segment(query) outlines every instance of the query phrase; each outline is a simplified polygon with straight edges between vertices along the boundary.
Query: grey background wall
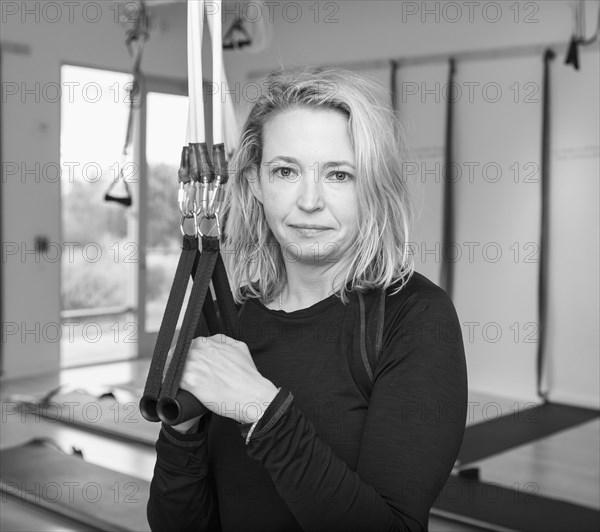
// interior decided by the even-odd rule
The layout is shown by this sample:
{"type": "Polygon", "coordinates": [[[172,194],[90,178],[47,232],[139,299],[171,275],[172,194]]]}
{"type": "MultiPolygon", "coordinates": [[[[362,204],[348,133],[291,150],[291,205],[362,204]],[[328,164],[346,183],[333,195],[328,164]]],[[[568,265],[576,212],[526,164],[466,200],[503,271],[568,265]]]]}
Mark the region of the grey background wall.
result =
{"type": "MultiPolygon", "coordinates": [[[[541,109],[541,55],[517,58],[458,62],[457,80],[466,93],[457,103],[455,133],[457,160],[463,172],[457,183],[457,239],[462,255],[457,259],[455,301],[463,327],[472,389],[528,400],[535,400],[536,299],[539,226],[539,180],[541,109]],[[487,83],[490,92],[499,86],[503,93],[481,92],[487,83]],[[465,91],[473,86],[472,99],[465,91]]],[[[513,2],[411,2],[342,0],[337,2],[272,2],[272,44],[261,52],[225,52],[225,64],[236,105],[243,114],[245,89],[256,74],[279,65],[332,64],[543,43],[569,42],[573,1],[513,2]]],[[[32,250],[35,235],[46,235],[50,241],[60,242],[60,181],[43,175],[43,165],[60,161],[60,107],[49,87],[60,82],[60,65],[71,64],[126,71],[131,65],[124,44],[124,27],[115,20],[114,2],[87,2],[55,3],[63,9],[42,11],[32,2],[3,2],[2,43],[27,44],[29,53],[2,53],[2,81],[18,88],[14,95],[3,89],[2,148],[4,162],[18,162],[21,171],[2,178],[2,241],[32,250]],[[16,4],[18,12],[6,11],[5,4],[16,4]]],[[[599,402],[598,203],[599,146],[598,131],[598,45],[582,53],[579,73],[564,65],[562,51],[552,66],[552,163],[549,325],[547,378],[553,400],[597,407],[599,402]]],[[[413,238],[417,269],[438,283],[441,252],[434,247],[441,241],[441,171],[447,67],[445,63],[400,68],[397,74],[398,106],[414,156],[406,171],[421,210],[413,238]]],[[[26,327],[60,321],[60,264],[35,260],[35,254],[3,256],[3,321],[26,327]]],[[[185,79],[187,72],[185,46],[185,5],[149,2],[153,32],[146,48],[142,68],[149,75],[185,79]]],[[[4,379],[58,370],[59,343],[14,335],[4,338],[4,379]]],[[[389,85],[388,68],[362,69],[366,73],[389,85]]],[[[598,2],[588,2],[588,14],[597,13],[598,2]]],[[[235,16],[236,4],[229,4],[228,22],[235,16]]]]}

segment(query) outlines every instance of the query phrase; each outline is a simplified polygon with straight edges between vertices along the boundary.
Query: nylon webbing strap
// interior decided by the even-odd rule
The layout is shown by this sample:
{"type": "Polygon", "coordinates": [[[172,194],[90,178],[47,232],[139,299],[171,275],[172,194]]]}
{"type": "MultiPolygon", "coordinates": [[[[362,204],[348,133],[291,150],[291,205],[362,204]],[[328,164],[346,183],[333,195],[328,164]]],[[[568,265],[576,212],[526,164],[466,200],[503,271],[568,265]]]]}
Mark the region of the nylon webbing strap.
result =
{"type": "Polygon", "coordinates": [[[538,309],[539,331],[536,366],[537,388],[538,396],[546,400],[547,392],[542,389],[545,350],[546,330],[548,260],[549,195],[550,189],[549,177],[550,153],[550,63],[556,55],[551,49],[547,49],[544,54],[543,89],[542,130],[541,165],[540,173],[541,177],[541,211],[540,234],[540,252],[538,286],[538,309]]]}
{"type": "MultiPolygon", "coordinates": [[[[143,415],[150,421],[160,421],[156,408],[161,391],[167,357],[170,349],[185,296],[189,278],[196,279],[198,266],[201,255],[198,249],[198,237],[186,234],[183,238],[182,245],[182,250],[160,328],[144,392],[140,406],[143,415]]],[[[211,297],[205,297],[202,311],[205,321],[197,320],[193,337],[201,336],[206,334],[204,324],[207,324],[209,334],[217,334],[222,329],[211,297]]]]}
{"type": "MultiPolygon", "coordinates": [[[[216,334],[221,332],[221,328],[212,297],[205,297],[203,308],[203,314],[207,328],[208,328],[209,334],[216,334]]],[[[202,336],[205,331],[203,325],[202,320],[199,320],[196,326],[196,329],[194,334],[194,338],[202,336]]],[[[195,280],[199,262],[201,254],[198,250],[194,263],[192,271],[192,279],[195,280]]]]}
{"type": "MultiPolygon", "coordinates": [[[[451,174],[451,167],[453,163],[453,136],[454,98],[450,95],[447,100],[446,119],[445,148],[445,157],[444,166],[445,170],[444,189],[443,226],[443,232],[442,253],[443,259],[440,276],[441,276],[441,284],[449,296],[452,297],[454,276],[454,263],[451,259],[448,250],[449,246],[454,243],[455,239],[454,220],[454,186],[451,174]]],[[[450,58],[449,63],[449,70],[448,87],[451,89],[455,82],[456,67],[454,58],[450,58]]]]}
{"type": "Polygon", "coordinates": [[[185,296],[188,281],[198,254],[198,241],[197,236],[183,235],[182,250],[169,296],[159,331],[144,391],[144,397],[149,399],[158,400],[167,357],[175,331],[180,312],[185,296]]]}
{"type": "Polygon", "coordinates": [[[202,236],[202,252],[200,258],[199,269],[194,280],[192,290],[184,317],[182,326],[172,360],[169,366],[160,394],[159,399],[166,399],[174,401],[180,384],[187,356],[206,296],[209,289],[209,284],[219,256],[219,242],[217,237],[202,236]]]}
{"type": "Polygon", "coordinates": [[[224,334],[234,339],[239,339],[240,335],[236,308],[226,271],[221,255],[218,253],[215,269],[213,275],[213,284],[215,291],[216,298],[218,302],[221,320],[224,330],[224,334]]]}
{"type": "MultiPolygon", "coordinates": [[[[213,285],[215,292],[219,309],[219,314],[215,308],[212,297],[206,297],[204,301],[203,310],[203,315],[205,319],[208,330],[211,335],[222,333],[232,338],[238,339],[239,335],[237,319],[237,311],[230,287],[224,264],[219,252],[212,276],[213,285]]],[[[204,331],[202,322],[199,320],[193,338],[202,337],[204,331]]],[[[200,252],[198,253],[191,276],[195,279],[200,252]]]]}

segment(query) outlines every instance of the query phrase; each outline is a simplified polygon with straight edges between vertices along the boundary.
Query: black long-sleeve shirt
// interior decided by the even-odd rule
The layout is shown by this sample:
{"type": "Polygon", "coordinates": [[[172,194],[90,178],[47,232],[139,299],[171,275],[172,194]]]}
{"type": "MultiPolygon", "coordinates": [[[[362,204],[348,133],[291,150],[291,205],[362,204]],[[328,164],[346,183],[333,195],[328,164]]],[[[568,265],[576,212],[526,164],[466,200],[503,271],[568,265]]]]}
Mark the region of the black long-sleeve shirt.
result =
{"type": "Polygon", "coordinates": [[[355,300],[346,306],[334,294],[310,307],[289,313],[268,309],[255,298],[245,301],[240,312],[241,339],[247,344],[259,372],[281,389],[255,428],[247,446],[244,439],[249,427],[212,413],[203,417],[197,434],[183,435],[163,425],[156,447],[157,457],[148,506],[148,519],[153,531],[215,530],[230,531],[276,531],[318,530],[363,531],[427,530],[429,510],[440,493],[454,465],[464,433],[467,403],[466,367],[460,326],[453,304],[444,291],[416,272],[400,293],[386,298],[383,349],[376,366],[370,400],[359,392],[347,360],[348,313],[355,300]]]}

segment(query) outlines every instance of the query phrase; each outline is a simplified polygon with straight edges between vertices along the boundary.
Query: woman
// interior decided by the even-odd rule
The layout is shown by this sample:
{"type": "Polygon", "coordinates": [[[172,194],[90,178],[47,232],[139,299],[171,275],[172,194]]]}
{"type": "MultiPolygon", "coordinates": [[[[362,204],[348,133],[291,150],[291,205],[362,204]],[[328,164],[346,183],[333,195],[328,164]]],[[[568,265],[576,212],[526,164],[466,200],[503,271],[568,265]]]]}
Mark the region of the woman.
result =
{"type": "Polygon", "coordinates": [[[212,412],[176,427],[163,426],[157,444],[157,458],[147,516],[153,530],[293,531],[297,530],[350,531],[427,530],[429,511],[453,468],[462,439],[466,419],[467,387],[463,344],[455,309],[445,292],[415,271],[408,250],[411,210],[401,167],[399,130],[383,95],[371,81],[348,72],[310,69],[277,72],[268,77],[243,129],[241,145],[234,160],[225,209],[227,224],[224,258],[239,311],[241,342],[219,335],[193,341],[181,386],[195,395],[212,412]],[[373,373],[370,395],[361,390],[348,362],[352,356],[362,356],[352,340],[359,292],[369,296],[378,288],[386,290],[382,348],[373,373]]]}

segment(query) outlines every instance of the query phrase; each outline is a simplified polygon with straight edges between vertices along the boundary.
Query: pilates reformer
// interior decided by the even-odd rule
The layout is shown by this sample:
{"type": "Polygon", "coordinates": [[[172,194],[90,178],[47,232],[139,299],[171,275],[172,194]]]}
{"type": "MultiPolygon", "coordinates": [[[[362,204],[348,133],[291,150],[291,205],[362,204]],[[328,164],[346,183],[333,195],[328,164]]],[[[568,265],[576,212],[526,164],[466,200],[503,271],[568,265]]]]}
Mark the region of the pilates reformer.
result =
{"type": "Polygon", "coordinates": [[[131,443],[154,447],[158,434],[158,427],[149,424],[141,417],[138,406],[140,393],[135,390],[123,389],[119,386],[110,386],[92,389],[62,385],[40,396],[13,394],[6,397],[4,408],[6,416],[17,416],[22,419],[31,418],[36,422],[42,419],[78,428],[98,435],[131,443]]]}

